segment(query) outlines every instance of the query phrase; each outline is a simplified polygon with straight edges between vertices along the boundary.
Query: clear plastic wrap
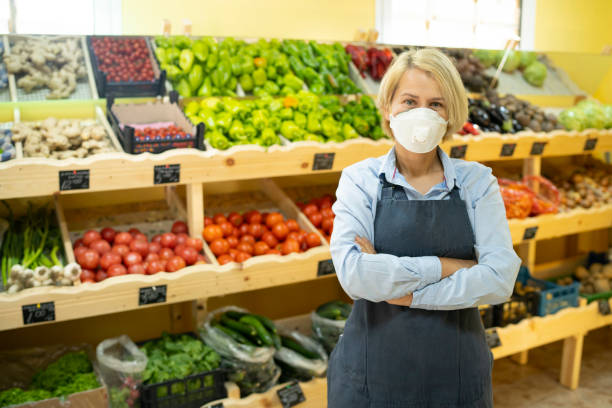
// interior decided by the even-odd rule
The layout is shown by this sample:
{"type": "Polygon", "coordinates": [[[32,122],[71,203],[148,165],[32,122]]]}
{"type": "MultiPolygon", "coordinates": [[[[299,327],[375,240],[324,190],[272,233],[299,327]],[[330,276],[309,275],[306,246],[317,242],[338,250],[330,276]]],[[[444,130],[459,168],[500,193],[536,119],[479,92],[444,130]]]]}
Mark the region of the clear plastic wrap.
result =
{"type": "Polygon", "coordinates": [[[259,393],[264,392],[277,383],[280,376],[280,369],[274,362],[275,349],[271,347],[255,347],[238,343],[222,331],[212,326],[211,323],[215,317],[231,310],[248,314],[247,310],[232,306],[228,306],[210,313],[204,324],[200,329],[200,335],[203,341],[222,356],[221,367],[228,370],[228,379],[239,386],[242,398],[252,393],[259,393]]]}
{"type": "Polygon", "coordinates": [[[326,374],[328,363],[328,359],[326,351],[323,346],[313,339],[302,334],[296,331],[287,331],[280,329],[280,334],[293,340],[308,351],[318,355],[318,358],[308,358],[294,350],[284,346],[275,352],[275,359],[280,367],[282,372],[281,377],[281,382],[285,382],[293,380],[304,381],[308,381],[314,377],[321,377],[326,374]]]}
{"type": "Polygon", "coordinates": [[[346,320],[333,320],[321,317],[314,310],[311,314],[312,328],[315,339],[321,343],[329,354],[331,352],[337,343],[344,330],[346,320]]]}
{"type": "Polygon", "coordinates": [[[105,340],[100,343],[96,349],[96,354],[101,374],[109,390],[109,404],[111,408],[131,408],[138,405],[139,401],[139,388],[142,382],[142,374],[146,368],[147,364],[147,357],[126,334],[118,337],[105,340]]]}

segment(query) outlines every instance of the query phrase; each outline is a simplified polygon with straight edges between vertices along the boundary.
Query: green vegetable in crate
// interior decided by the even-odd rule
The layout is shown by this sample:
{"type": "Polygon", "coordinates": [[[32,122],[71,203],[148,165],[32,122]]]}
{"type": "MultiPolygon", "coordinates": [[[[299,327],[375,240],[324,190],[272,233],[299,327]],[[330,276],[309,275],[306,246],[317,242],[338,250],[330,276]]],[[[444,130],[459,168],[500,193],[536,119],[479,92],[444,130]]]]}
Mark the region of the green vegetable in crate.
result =
{"type": "Polygon", "coordinates": [[[521,53],[518,51],[516,51],[511,50],[508,52],[508,56],[504,64],[503,68],[502,68],[504,72],[506,72],[510,73],[516,70],[519,66],[521,62],[521,53]]]}
{"type": "Polygon", "coordinates": [[[520,61],[519,68],[524,69],[531,65],[532,64],[537,61],[537,55],[535,52],[525,51],[521,51],[520,54],[520,61]]]}
{"type": "Polygon", "coordinates": [[[219,58],[217,53],[211,51],[211,52],[208,57],[206,63],[206,71],[208,72],[212,72],[215,68],[219,62],[219,58]]]}
{"type": "Polygon", "coordinates": [[[214,130],[206,133],[206,137],[209,142],[213,148],[221,150],[227,150],[231,145],[229,141],[222,133],[217,130],[214,130]]]}
{"type": "Polygon", "coordinates": [[[494,50],[485,50],[479,49],[474,51],[473,53],[476,58],[478,58],[485,68],[487,68],[495,64],[497,59],[497,54],[498,52],[494,50]]]}
{"type": "Polygon", "coordinates": [[[186,115],[197,115],[200,109],[200,104],[196,101],[191,101],[185,106],[184,111],[186,115]]]}
{"type": "Polygon", "coordinates": [[[182,78],[179,82],[176,87],[176,91],[183,97],[187,98],[192,96],[191,86],[186,78],[182,78]]]}
{"type": "Polygon", "coordinates": [[[308,132],[313,133],[317,133],[321,131],[321,124],[322,116],[320,112],[316,111],[312,111],[308,113],[308,114],[306,127],[308,132]]]}
{"type": "Polygon", "coordinates": [[[293,119],[293,110],[289,107],[287,107],[280,110],[279,115],[280,119],[285,120],[289,120],[293,119]]]}
{"type": "Polygon", "coordinates": [[[240,78],[239,82],[242,88],[245,92],[250,92],[252,91],[254,87],[254,83],[253,79],[251,75],[245,73],[245,74],[241,75],[240,78]]]}
{"type": "Polygon", "coordinates": [[[272,116],[271,118],[270,116],[268,123],[268,127],[276,132],[280,130],[282,124],[282,120],[277,116],[272,116]]]}
{"type": "Polygon", "coordinates": [[[254,126],[250,124],[248,124],[244,126],[244,130],[246,135],[245,143],[247,141],[253,142],[256,138],[258,133],[254,126]]]}
{"type": "Polygon", "coordinates": [[[301,129],[305,129],[306,127],[307,119],[305,115],[303,113],[299,112],[295,112],[293,116],[293,120],[296,125],[301,129]]]}
{"type": "Polygon", "coordinates": [[[183,49],[180,54],[179,61],[179,66],[184,73],[188,73],[190,70],[193,64],[194,60],[194,55],[192,51],[187,49],[183,49]]]}
{"type": "Polygon", "coordinates": [[[276,95],[280,93],[280,89],[278,85],[275,83],[271,81],[267,80],[262,89],[270,95],[276,95]]]}
{"type": "Polygon", "coordinates": [[[226,132],[224,131],[229,131],[230,127],[232,124],[232,115],[228,112],[221,112],[216,116],[215,121],[216,127],[220,130],[226,132]]]}
{"type": "Polygon", "coordinates": [[[584,121],[585,128],[599,129],[603,129],[605,127],[607,119],[601,104],[599,102],[592,100],[583,100],[576,105],[576,108],[581,109],[585,117],[585,123],[584,121]]]}
{"type": "Polygon", "coordinates": [[[243,125],[241,121],[237,120],[233,120],[229,130],[229,135],[232,140],[237,141],[248,140],[248,137],[246,133],[243,125]]]}
{"type": "Polygon", "coordinates": [[[202,41],[196,41],[193,45],[192,50],[195,57],[199,62],[205,62],[207,58],[208,57],[209,51],[208,47],[206,43],[202,41]]]}
{"type": "Polygon", "coordinates": [[[281,336],[282,346],[292,350],[305,357],[309,359],[316,359],[321,357],[318,354],[307,349],[293,339],[289,337],[285,336],[281,336]]]}
{"type": "Polygon", "coordinates": [[[542,63],[538,61],[534,61],[529,65],[526,68],[523,72],[523,76],[526,81],[532,85],[539,87],[542,86],[547,76],[547,70],[546,66],[542,63]]]}
{"type": "Polygon", "coordinates": [[[355,129],[359,134],[363,135],[367,135],[369,134],[370,126],[367,121],[358,116],[354,116],[353,118],[352,116],[352,123],[355,129]]]}
{"type": "Polygon", "coordinates": [[[202,85],[199,89],[197,93],[197,96],[204,97],[208,97],[212,96],[213,92],[212,82],[211,81],[210,77],[206,77],[203,81],[202,85]]]}
{"type": "Polygon", "coordinates": [[[25,390],[18,388],[11,388],[0,392],[0,407],[22,404],[28,402],[33,402],[48,399],[54,397],[49,391],[36,389],[34,390],[25,390]]]}
{"type": "Polygon", "coordinates": [[[281,126],[280,133],[286,138],[291,141],[298,141],[303,133],[303,130],[298,127],[295,122],[288,120],[290,121],[283,121],[281,126]]]}
{"type": "Polygon", "coordinates": [[[354,139],[359,137],[359,135],[356,131],[350,124],[346,123],[344,123],[342,129],[342,134],[345,140],[354,139]]]}
{"type": "Polygon", "coordinates": [[[345,320],[349,317],[352,307],[348,304],[339,300],[335,300],[322,305],[317,308],[316,313],[321,317],[333,320],[345,320]]]}
{"type": "Polygon", "coordinates": [[[266,126],[267,128],[268,122],[269,112],[266,110],[262,109],[258,109],[254,111],[253,111],[251,116],[251,120],[254,127],[258,130],[263,130],[266,126]]]}
{"type": "Polygon", "coordinates": [[[266,83],[267,77],[265,70],[258,68],[253,73],[253,81],[255,86],[259,86],[260,87],[264,85],[266,83]]]}
{"type": "Polygon", "coordinates": [[[608,105],[606,105],[602,108],[606,119],[605,126],[605,128],[610,129],[612,128],[612,104],[608,105]]]}
{"type": "Polygon", "coordinates": [[[168,79],[173,80],[177,79],[182,73],[181,69],[175,65],[171,64],[169,65],[163,65],[161,66],[166,72],[168,79]]]}
{"type": "Polygon", "coordinates": [[[339,123],[331,117],[327,117],[321,123],[322,127],[322,131],[325,136],[331,139],[337,139],[341,131],[339,123]]]}
{"type": "Polygon", "coordinates": [[[196,94],[200,86],[203,82],[203,70],[201,66],[195,63],[192,67],[188,75],[188,81],[191,88],[192,94],[196,94]]]}
{"type": "Polygon", "coordinates": [[[274,130],[270,128],[267,128],[263,129],[261,134],[260,141],[262,146],[271,146],[275,144],[279,144],[280,140],[275,130],[274,130]]]}

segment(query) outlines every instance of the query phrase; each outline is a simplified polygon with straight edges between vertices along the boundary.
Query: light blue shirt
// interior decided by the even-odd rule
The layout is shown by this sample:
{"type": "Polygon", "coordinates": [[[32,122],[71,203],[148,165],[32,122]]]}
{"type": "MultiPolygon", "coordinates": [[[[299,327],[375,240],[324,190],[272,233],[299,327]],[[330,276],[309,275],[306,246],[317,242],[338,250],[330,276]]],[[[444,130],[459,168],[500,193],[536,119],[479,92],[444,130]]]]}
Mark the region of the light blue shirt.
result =
{"type": "Polygon", "coordinates": [[[342,173],[336,194],[337,200],[332,207],[336,215],[330,244],[333,263],[340,283],[347,294],[354,299],[366,299],[373,302],[378,302],[398,298],[413,293],[412,308],[435,310],[452,310],[468,308],[484,304],[495,304],[504,302],[511,296],[521,261],[513,249],[504,205],[496,178],[492,174],[491,169],[479,163],[449,158],[442,150],[437,149],[444,171],[444,181],[423,195],[410,186],[396,167],[395,147],[384,156],[365,160],[345,168],[342,173]],[[403,187],[409,200],[431,200],[450,199],[450,193],[456,184],[465,203],[474,234],[477,265],[459,270],[449,277],[441,280],[441,263],[437,256],[399,257],[387,254],[363,254],[355,241],[356,236],[364,237],[374,244],[374,221],[377,203],[381,193],[380,174],[392,183],[403,187]]]}

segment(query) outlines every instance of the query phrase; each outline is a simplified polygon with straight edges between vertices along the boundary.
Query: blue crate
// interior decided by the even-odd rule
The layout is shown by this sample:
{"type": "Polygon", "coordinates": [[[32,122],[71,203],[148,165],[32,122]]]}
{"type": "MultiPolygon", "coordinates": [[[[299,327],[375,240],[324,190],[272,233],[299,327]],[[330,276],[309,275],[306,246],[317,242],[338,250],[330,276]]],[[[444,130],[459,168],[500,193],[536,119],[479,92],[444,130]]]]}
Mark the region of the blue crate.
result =
{"type": "Polygon", "coordinates": [[[560,310],[569,307],[577,307],[579,303],[579,293],[580,283],[576,282],[568,286],[562,286],[552,282],[533,278],[526,267],[522,266],[520,269],[517,280],[523,285],[539,288],[540,292],[535,293],[536,298],[533,307],[532,314],[539,316],[544,316],[555,313],[560,310]]]}

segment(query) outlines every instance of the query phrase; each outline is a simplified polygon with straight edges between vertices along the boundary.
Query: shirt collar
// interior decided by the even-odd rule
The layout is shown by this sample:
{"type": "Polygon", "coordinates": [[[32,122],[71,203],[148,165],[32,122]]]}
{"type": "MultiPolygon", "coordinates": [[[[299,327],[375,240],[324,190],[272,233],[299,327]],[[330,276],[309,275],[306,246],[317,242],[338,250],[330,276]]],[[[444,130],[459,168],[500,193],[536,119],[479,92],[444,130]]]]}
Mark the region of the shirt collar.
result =
{"type": "MultiPolygon", "coordinates": [[[[378,172],[378,176],[384,175],[385,179],[390,183],[397,184],[397,172],[395,151],[395,147],[394,145],[384,157],[378,172]]],[[[444,171],[444,176],[447,187],[451,191],[455,185],[460,186],[457,180],[454,164],[447,154],[439,147],[437,147],[438,154],[444,171]]]]}

